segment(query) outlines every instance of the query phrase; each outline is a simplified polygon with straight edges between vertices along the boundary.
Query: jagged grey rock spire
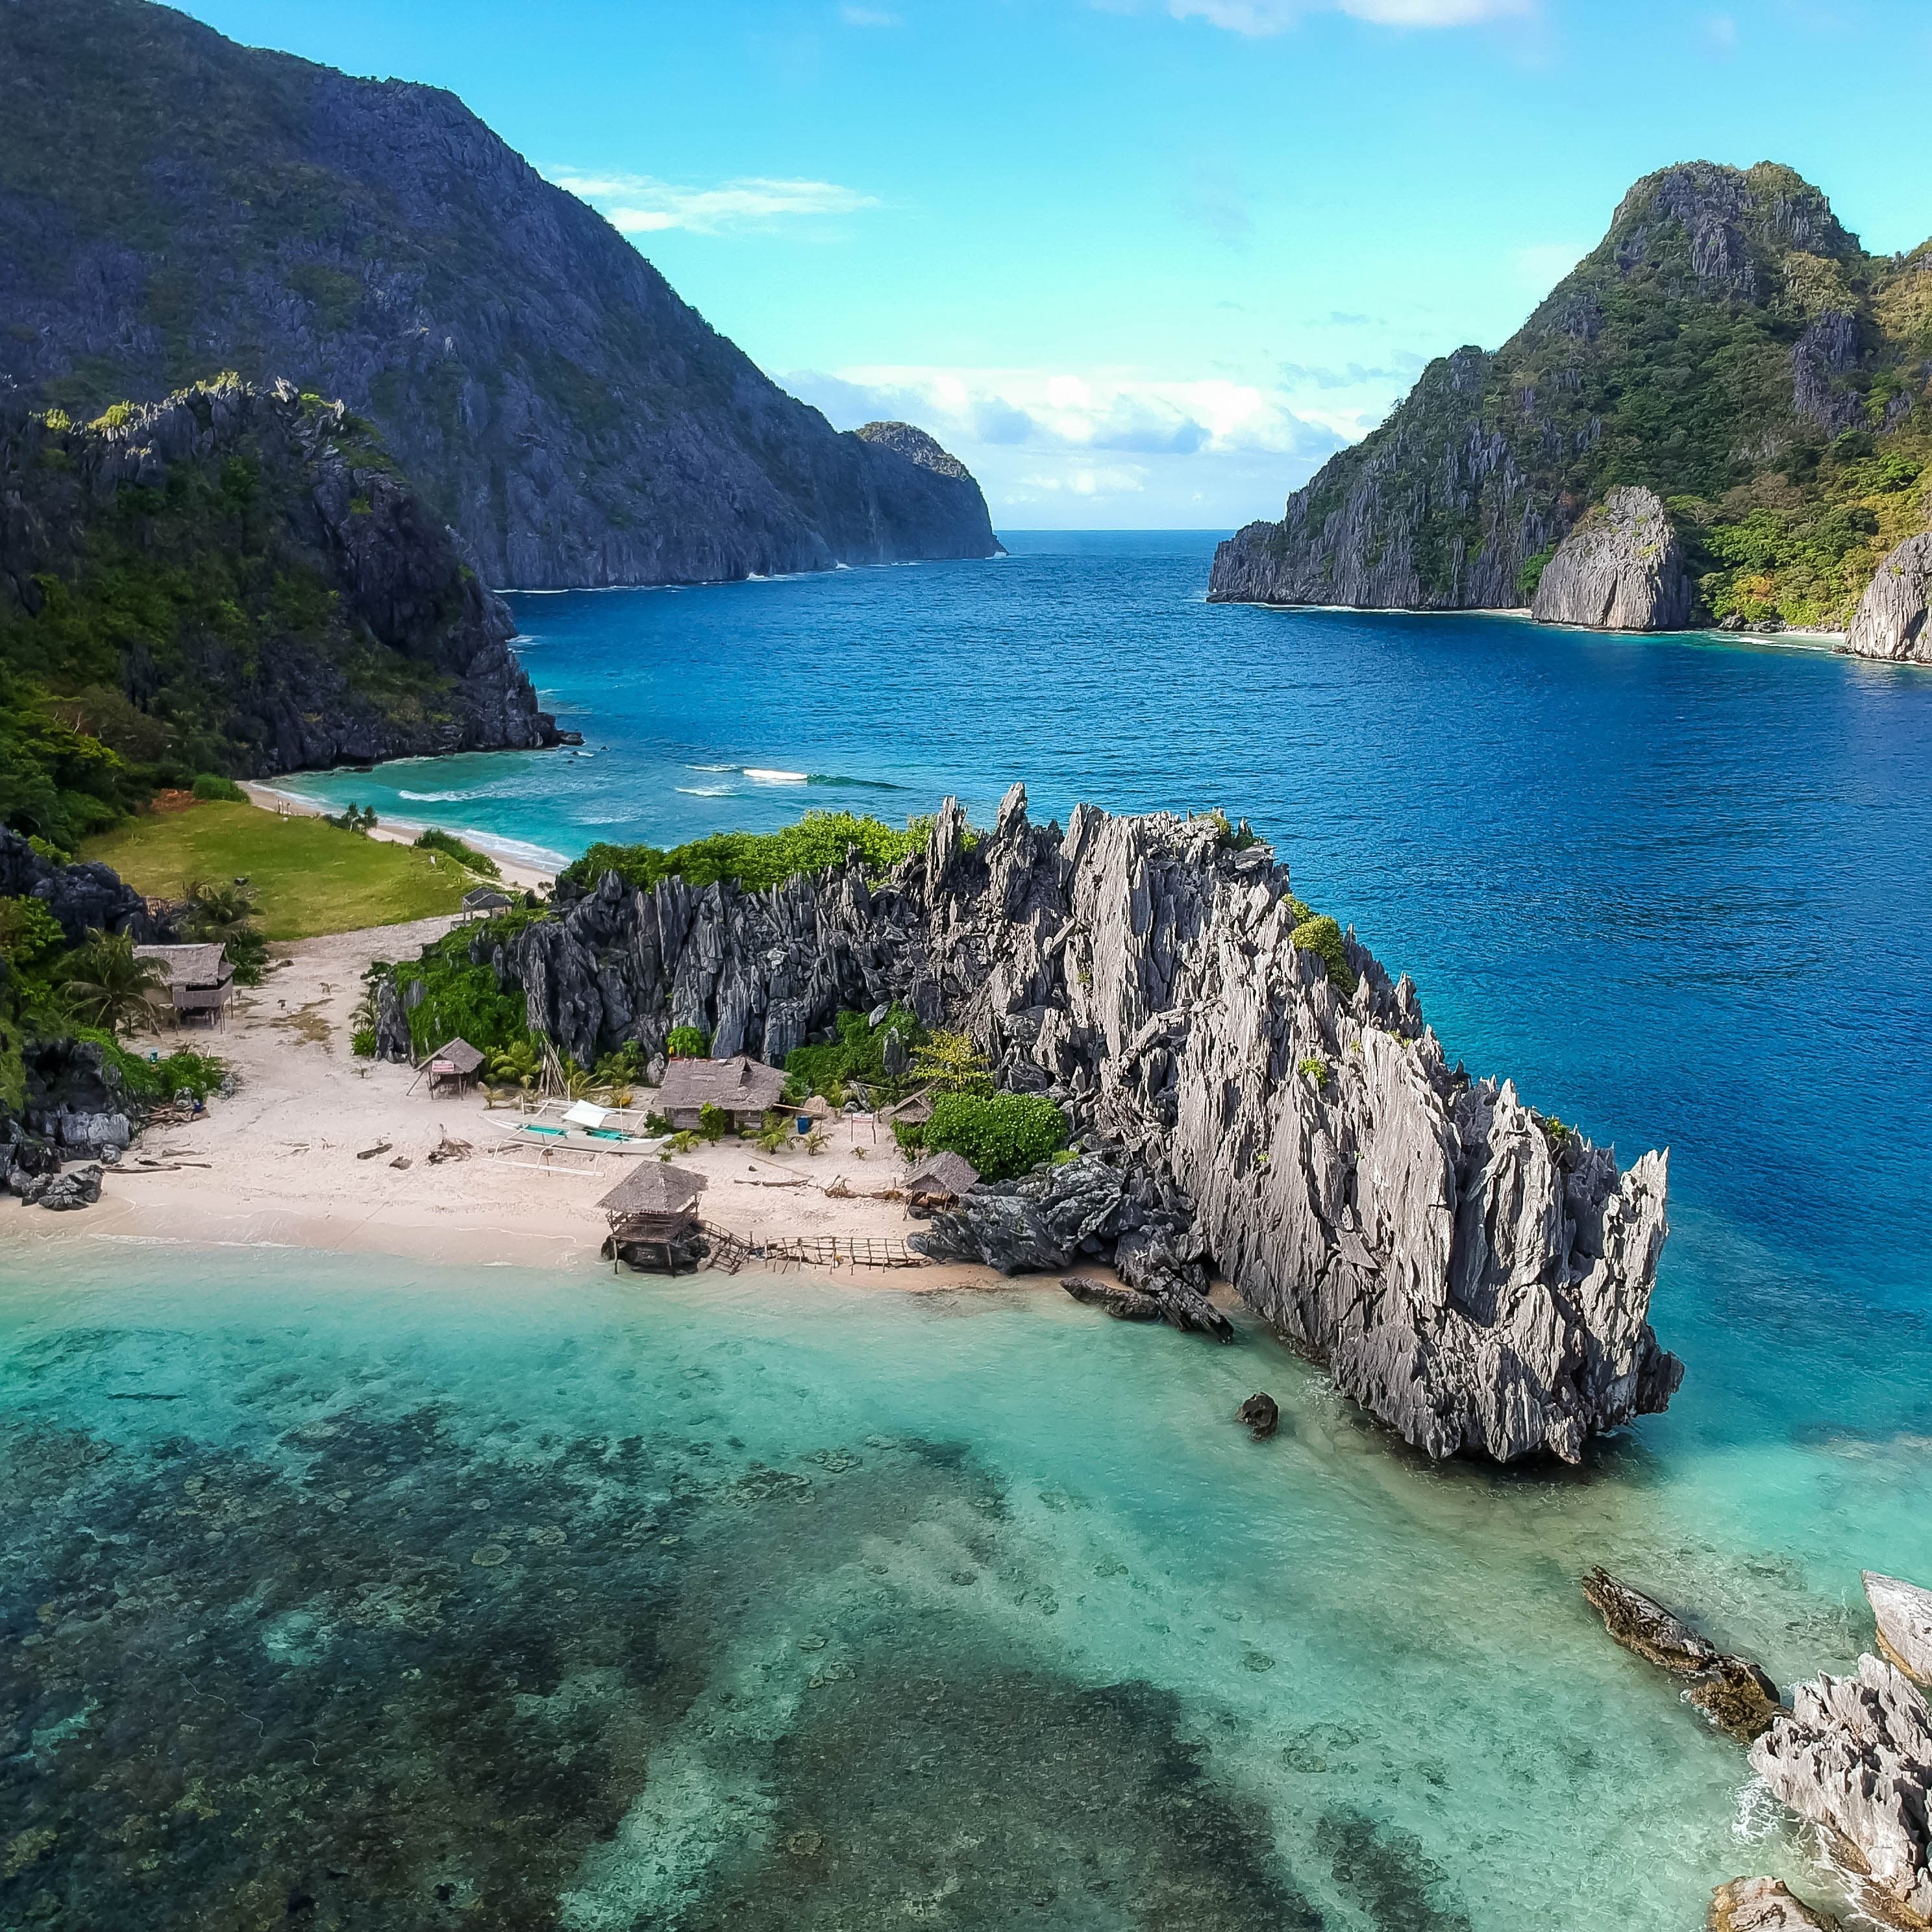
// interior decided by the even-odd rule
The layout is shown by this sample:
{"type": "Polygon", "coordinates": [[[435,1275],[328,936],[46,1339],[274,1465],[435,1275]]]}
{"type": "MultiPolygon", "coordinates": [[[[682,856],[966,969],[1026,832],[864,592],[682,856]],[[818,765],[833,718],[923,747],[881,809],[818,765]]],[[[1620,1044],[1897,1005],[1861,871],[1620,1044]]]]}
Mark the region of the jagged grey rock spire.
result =
{"type": "Polygon", "coordinates": [[[976,844],[954,800],[937,814],[926,848],[874,884],[856,862],[760,893],[669,880],[650,892],[628,890],[615,876],[490,956],[503,983],[524,989],[530,1022],[585,1064],[628,1036],[655,1052],[672,1024],[708,1027],[717,1053],[751,1051],[775,1062],[846,1010],[905,999],[925,1021],[968,1030],[992,1058],[1001,1084],[1059,1100],[1076,1126],[1111,1148],[1120,1186],[1084,1171],[1074,1252],[1093,1254],[1131,1233],[1165,1270],[1210,1261],[1255,1310],[1330,1366],[1338,1387],[1432,1457],[1474,1450],[1503,1461],[1542,1450],[1574,1461],[1588,1436],[1664,1406],[1682,1375],[1646,1318],[1666,1228],[1666,1156],[1653,1151],[1621,1173],[1612,1155],[1525,1106],[1511,1083],[1470,1080],[1449,1066],[1406,976],[1396,982],[1351,937],[1348,993],[1292,935],[1305,914],[1268,847],[1238,848],[1224,820],[1074,811],[1065,830],[1032,826],[1017,784],[976,844]]]}

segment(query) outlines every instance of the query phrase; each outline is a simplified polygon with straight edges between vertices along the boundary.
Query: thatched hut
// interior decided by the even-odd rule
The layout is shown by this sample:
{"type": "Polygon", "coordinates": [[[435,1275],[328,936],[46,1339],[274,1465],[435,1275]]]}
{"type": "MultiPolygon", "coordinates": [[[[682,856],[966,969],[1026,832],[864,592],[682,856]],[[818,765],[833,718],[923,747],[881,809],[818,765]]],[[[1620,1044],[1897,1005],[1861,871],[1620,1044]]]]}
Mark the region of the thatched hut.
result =
{"type": "Polygon", "coordinates": [[[515,902],[503,889],[494,885],[478,885],[466,892],[461,902],[461,915],[464,919],[488,918],[513,909],[515,902]]]}
{"type": "Polygon", "coordinates": [[[936,1211],[957,1208],[965,1193],[979,1182],[979,1172],[961,1155],[947,1150],[928,1155],[910,1170],[904,1187],[909,1213],[921,1219],[936,1211]]]}
{"type": "Polygon", "coordinates": [[[682,1057],[670,1060],[656,1096],[656,1109],[668,1115],[674,1130],[696,1129],[706,1105],[720,1109],[740,1131],[756,1132],[762,1125],[765,1112],[780,1105],[787,1078],[782,1071],[740,1055],[722,1060],[682,1057]]]}
{"type": "Polygon", "coordinates": [[[430,1095],[435,1093],[440,1082],[458,1093],[468,1090],[484,1063],[482,1053],[459,1036],[448,1041],[430,1056],[426,1067],[430,1095]]]}
{"type": "Polygon", "coordinates": [[[706,1185],[706,1176],[666,1162],[640,1160],[596,1204],[605,1214],[610,1231],[602,1251],[616,1262],[620,1259],[634,1268],[672,1274],[695,1267],[704,1258],[705,1248],[698,1211],[699,1196],[706,1185]]]}
{"type": "Polygon", "coordinates": [[[878,1119],[890,1126],[922,1125],[931,1119],[934,1106],[929,1094],[923,1089],[879,1112],[878,1119]]]}
{"type": "Polygon", "coordinates": [[[134,948],[136,958],[160,964],[167,976],[169,1000],[177,1025],[187,1018],[203,1018],[212,1024],[222,1023],[232,992],[233,967],[226,959],[224,946],[219,943],[140,945],[134,948]]]}

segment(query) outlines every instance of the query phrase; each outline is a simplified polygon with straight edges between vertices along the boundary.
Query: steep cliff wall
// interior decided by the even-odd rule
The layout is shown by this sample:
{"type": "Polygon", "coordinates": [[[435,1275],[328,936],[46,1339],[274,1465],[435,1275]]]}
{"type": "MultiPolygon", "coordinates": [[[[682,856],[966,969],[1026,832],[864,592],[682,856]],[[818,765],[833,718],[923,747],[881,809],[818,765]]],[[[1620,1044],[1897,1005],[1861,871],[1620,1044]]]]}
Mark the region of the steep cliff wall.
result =
{"type": "Polygon", "coordinates": [[[124,397],[154,398],[217,368],[265,381],[281,375],[369,416],[493,584],[531,586],[694,581],[916,558],[988,556],[997,548],[982,498],[969,476],[944,477],[889,446],[834,433],[822,416],[782,392],[682,302],[635,249],[585,204],[546,182],[449,94],[404,82],[364,81],[286,56],[239,47],[182,15],[142,0],[13,0],[0,8],[0,369],[32,400],[86,416],[124,397]]]}
{"type": "Polygon", "coordinates": [[[1587,513],[1618,484],[1640,484],[1667,502],[1683,538],[1698,615],[1739,627],[1842,626],[1886,550],[1925,523],[1924,480],[1932,458],[1932,265],[1924,249],[1906,259],[1873,257],[1838,223],[1823,196],[1789,170],[1766,163],[1744,171],[1696,162],[1647,177],[1625,196],[1604,238],[1497,352],[1467,346],[1430,364],[1406,400],[1361,443],[1339,454],[1288,500],[1281,522],[1250,524],[1219,548],[1208,593],[1214,600],[1424,609],[1510,608],[1527,603],[1537,572],[1587,513]]]}
{"type": "Polygon", "coordinates": [[[1649,490],[1628,485],[1615,490],[1570,532],[1542,571],[1533,601],[1532,615],[1540,622],[1622,631],[1647,632],[1680,628],[1689,621],[1694,598],[1681,543],[1661,500],[1649,490]]]}
{"type": "Polygon", "coordinates": [[[227,380],[180,393],[160,405],[120,407],[88,428],[0,407],[0,666],[15,683],[65,698],[92,736],[140,762],[247,775],[440,752],[539,747],[557,740],[508,644],[514,623],[362,424],[339,406],[227,380]]]}
{"type": "MultiPolygon", "coordinates": [[[[968,850],[959,811],[948,800],[924,850],[877,884],[856,863],[757,894],[670,880],[646,893],[607,874],[596,890],[502,944],[479,936],[476,955],[526,998],[530,1022],[585,1063],[629,1036],[656,1050],[674,1024],[712,1029],[714,1053],[748,1051],[776,1063],[847,1010],[904,998],[924,1019],[968,1028],[993,1059],[1001,1085],[1060,1101],[1091,1150],[1063,1171],[1068,1200],[1006,1204],[998,1214],[1039,1222],[1040,1266],[1099,1252],[1179,1277],[1211,1262],[1254,1307],[1330,1365],[1340,1388],[1433,1456],[1473,1450],[1503,1460],[1544,1448],[1574,1460],[1589,1433],[1664,1406],[1681,1373],[1646,1318],[1665,1229],[1666,1156],[1651,1153],[1621,1174],[1612,1156],[1524,1106],[1510,1084],[1472,1081],[1449,1066],[1406,979],[1396,982],[1352,940],[1335,971],[1292,936],[1307,918],[1265,846],[1238,850],[1221,821],[1075,812],[1065,830],[1031,826],[1016,786],[990,833],[968,850]]],[[[952,1235],[978,1240],[969,1214],[952,1235]]]]}

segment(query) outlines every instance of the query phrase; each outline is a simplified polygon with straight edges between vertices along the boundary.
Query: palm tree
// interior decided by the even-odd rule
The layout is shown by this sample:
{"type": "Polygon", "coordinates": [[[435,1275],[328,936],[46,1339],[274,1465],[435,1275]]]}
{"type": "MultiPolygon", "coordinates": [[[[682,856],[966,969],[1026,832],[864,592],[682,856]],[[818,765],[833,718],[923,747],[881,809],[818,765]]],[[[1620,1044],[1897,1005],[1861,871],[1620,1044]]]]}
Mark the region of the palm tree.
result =
{"type": "Polygon", "coordinates": [[[132,1030],[136,1023],[154,1022],[168,977],[159,962],[137,958],[132,936],[98,932],[63,961],[59,977],[65,1002],[79,1018],[116,1034],[132,1030]]]}
{"type": "Polygon", "coordinates": [[[238,980],[246,984],[258,984],[267,952],[267,943],[254,922],[260,907],[257,895],[244,880],[226,883],[196,880],[188,885],[183,932],[191,940],[224,944],[238,980]]]}

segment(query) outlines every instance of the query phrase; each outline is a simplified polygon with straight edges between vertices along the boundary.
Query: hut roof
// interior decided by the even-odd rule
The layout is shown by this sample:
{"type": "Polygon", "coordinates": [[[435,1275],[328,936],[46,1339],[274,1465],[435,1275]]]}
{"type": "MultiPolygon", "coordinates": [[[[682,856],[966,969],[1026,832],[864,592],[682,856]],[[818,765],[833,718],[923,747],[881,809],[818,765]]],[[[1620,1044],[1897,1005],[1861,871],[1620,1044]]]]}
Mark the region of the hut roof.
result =
{"type": "Polygon", "coordinates": [[[597,1206],[610,1215],[639,1214],[674,1214],[694,1211],[698,1195],[707,1185],[705,1175],[664,1162],[639,1160],[621,1181],[598,1202],[597,1206]]]}
{"type": "Polygon", "coordinates": [[[430,1056],[431,1061],[446,1062],[461,1076],[473,1076],[483,1064],[484,1057],[481,1052],[458,1036],[450,1040],[430,1056]]]}
{"type": "Polygon", "coordinates": [[[464,894],[461,904],[464,910],[476,910],[493,908],[510,908],[514,902],[508,894],[500,887],[490,885],[480,885],[472,888],[464,894]]]}
{"type": "Polygon", "coordinates": [[[225,946],[219,943],[138,945],[134,949],[136,958],[159,962],[167,972],[171,986],[206,987],[224,984],[232,976],[232,968],[225,958],[225,946]]]}
{"type": "Polygon", "coordinates": [[[763,1111],[778,1105],[786,1081],[783,1072],[740,1055],[723,1060],[679,1058],[669,1061],[657,1095],[657,1106],[664,1111],[680,1111],[712,1105],[728,1112],[763,1111]]]}
{"type": "Polygon", "coordinates": [[[977,1184],[980,1178],[977,1170],[962,1156],[949,1150],[932,1154],[914,1167],[908,1175],[904,1191],[908,1194],[924,1193],[961,1196],[977,1184]]]}
{"type": "Polygon", "coordinates": [[[879,1117],[890,1124],[920,1124],[931,1118],[933,1109],[930,1095],[922,1091],[910,1096],[883,1111],[879,1117]]]}

